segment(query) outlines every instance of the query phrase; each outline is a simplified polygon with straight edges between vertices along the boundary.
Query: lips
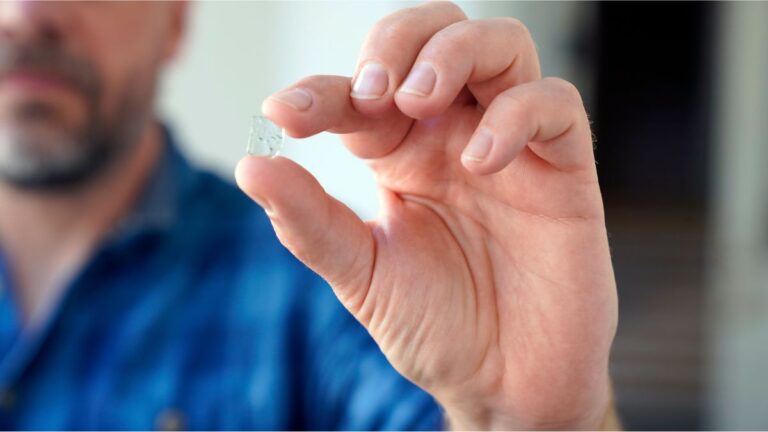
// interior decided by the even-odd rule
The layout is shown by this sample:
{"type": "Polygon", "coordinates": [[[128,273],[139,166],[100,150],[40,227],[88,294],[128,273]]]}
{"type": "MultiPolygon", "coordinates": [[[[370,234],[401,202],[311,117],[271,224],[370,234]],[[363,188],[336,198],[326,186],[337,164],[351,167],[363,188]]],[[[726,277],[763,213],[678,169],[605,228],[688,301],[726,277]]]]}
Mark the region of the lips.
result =
{"type": "Polygon", "coordinates": [[[0,76],[0,86],[5,87],[10,87],[15,89],[38,92],[43,92],[61,90],[75,90],[69,81],[62,77],[54,74],[35,71],[13,70],[5,73],[0,76]]]}
{"type": "Polygon", "coordinates": [[[12,41],[5,39],[0,34],[0,88],[5,92],[25,95],[45,96],[46,93],[57,93],[66,92],[78,94],[91,101],[99,100],[100,82],[96,69],[87,57],[68,50],[65,46],[55,43],[41,43],[17,44],[12,41]]]}

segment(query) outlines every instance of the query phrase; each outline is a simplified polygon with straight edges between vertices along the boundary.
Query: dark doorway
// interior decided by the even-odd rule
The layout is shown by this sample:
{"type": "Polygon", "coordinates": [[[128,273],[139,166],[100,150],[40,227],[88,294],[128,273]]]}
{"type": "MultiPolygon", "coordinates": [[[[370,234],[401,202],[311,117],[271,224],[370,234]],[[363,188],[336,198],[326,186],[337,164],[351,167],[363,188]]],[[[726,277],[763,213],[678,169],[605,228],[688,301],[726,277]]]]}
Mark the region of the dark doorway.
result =
{"type": "Polygon", "coordinates": [[[620,297],[620,324],[612,358],[612,369],[619,407],[626,429],[698,429],[702,427],[703,352],[702,317],[704,301],[704,252],[708,182],[710,81],[712,18],[716,5],[708,3],[640,3],[606,2],[597,5],[597,30],[594,36],[597,63],[591,112],[596,140],[598,169],[605,198],[607,221],[620,297]]]}

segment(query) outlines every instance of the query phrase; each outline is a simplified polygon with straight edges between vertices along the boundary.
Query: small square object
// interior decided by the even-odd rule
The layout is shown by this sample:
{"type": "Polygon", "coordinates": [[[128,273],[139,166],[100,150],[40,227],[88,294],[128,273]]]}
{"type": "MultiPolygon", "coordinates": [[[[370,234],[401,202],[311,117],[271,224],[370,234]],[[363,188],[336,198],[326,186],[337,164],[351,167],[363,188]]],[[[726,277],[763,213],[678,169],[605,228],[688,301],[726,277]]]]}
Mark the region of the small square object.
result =
{"type": "Polygon", "coordinates": [[[246,150],[248,154],[256,156],[266,156],[273,158],[277,156],[282,149],[285,139],[285,130],[279,127],[265,117],[257,114],[253,118],[246,150]]]}

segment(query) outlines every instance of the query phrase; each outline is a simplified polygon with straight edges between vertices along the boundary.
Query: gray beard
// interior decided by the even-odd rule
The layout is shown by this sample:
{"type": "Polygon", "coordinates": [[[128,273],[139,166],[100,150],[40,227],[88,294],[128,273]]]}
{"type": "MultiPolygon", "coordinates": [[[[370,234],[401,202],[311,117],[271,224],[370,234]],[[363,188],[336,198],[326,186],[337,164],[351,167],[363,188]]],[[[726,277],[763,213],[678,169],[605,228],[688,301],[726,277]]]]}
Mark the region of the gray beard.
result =
{"type": "Polygon", "coordinates": [[[30,111],[20,116],[27,117],[21,125],[0,128],[0,180],[15,188],[33,191],[65,191],[78,188],[91,182],[122,156],[135,147],[148,118],[148,107],[127,97],[114,117],[114,123],[99,118],[94,109],[90,113],[87,126],[79,130],[67,130],[48,121],[54,113],[47,112],[47,107],[26,107],[20,111],[30,111]]]}
{"type": "Polygon", "coordinates": [[[136,75],[117,97],[117,104],[107,112],[100,105],[102,93],[101,82],[94,68],[87,60],[67,51],[61,46],[54,44],[15,45],[0,38],[0,76],[16,68],[52,72],[67,80],[84,98],[87,111],[85,121],[76,126],[62,124],[56,109],[42,101],[27,101],[8,108],[6,120],[0,126],[0,181],[17,188],[43,191],[68,190],[82,186],[92,181],[109,166],[134,148],[150,118],[157,70],[146,76],[136,75]]]}

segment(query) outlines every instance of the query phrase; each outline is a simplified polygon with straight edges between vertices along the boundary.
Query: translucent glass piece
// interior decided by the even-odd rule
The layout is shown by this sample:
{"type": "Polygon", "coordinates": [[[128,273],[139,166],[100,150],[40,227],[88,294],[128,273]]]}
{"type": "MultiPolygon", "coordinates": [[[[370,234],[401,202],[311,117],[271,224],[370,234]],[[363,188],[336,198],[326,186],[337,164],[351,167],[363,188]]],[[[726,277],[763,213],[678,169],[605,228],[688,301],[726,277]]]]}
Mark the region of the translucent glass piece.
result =
{"type": "Polygon", "coordinates": [[[257,115],[253,117],[248,142],[246,149],[248,154],[256,156],[264,156],[273,157],[277,156],[282,149],[285,139],[285,130],[276,125],[264,116],[257,115]]]}

